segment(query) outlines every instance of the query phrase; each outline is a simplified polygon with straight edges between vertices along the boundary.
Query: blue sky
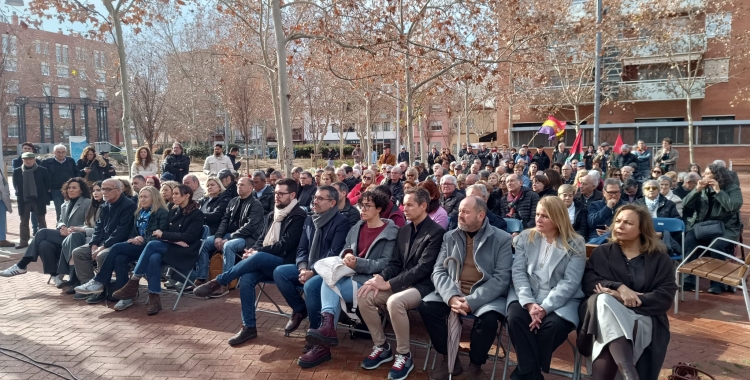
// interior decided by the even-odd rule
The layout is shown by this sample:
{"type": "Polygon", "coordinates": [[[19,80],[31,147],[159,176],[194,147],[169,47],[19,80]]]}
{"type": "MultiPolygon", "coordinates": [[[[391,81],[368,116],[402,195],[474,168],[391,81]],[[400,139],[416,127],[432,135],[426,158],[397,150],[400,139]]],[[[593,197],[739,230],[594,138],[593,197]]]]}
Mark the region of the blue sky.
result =
{"type": "MultiPolygon", "coordinates": [[[[42,24],[41,29],[46,31],[55,32],[61,29],[66,33],[70,31],[85,32],[88,28],[83,23],[61,23],[54,17],[51,19],[42,19],[42,24]]],[[[30,14],[25,6],[16,6],[8,5],[4,0],[0,6],[0,11],[9,18],[12,13],[15,12],[22,19],[30,16],[30,14]]],[[[83,3],[91,3],[95,4],[96,9],[103,14],[107,13],[101,1],[89,2],[91,1],[83,1],[83,3]]],[[[29,2],[27,0],[23,2],[25,3],[29,2]]]]}

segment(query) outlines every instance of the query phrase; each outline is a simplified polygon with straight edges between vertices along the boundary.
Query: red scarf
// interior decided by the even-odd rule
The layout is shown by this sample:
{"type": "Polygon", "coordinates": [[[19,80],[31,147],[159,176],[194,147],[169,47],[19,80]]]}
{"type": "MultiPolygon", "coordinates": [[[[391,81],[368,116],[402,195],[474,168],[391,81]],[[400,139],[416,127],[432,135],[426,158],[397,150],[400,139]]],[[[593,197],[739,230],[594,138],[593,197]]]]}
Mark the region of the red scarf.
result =
{"type": "Polygon", "coordinates": [[[507,200],[509,203],[509,211],[507,215],[505,216],[512,218],[516,215],[515,214],[516,203],[520,198],[523,192],[520,188],[517,196],[513,197],[511,192],[509,191],[507,195],[507,200]]]}

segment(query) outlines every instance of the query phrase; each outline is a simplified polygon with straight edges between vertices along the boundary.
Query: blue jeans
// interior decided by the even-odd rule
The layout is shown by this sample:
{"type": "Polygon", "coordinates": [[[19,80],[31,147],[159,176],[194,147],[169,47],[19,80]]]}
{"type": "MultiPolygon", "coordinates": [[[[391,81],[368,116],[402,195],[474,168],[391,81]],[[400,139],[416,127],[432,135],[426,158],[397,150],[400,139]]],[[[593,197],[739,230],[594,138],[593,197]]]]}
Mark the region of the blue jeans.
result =
{"type": "Polygon", "coordinates": [[[161,290],[162,258],[170,244],[162,241],[151,241],[145,246],[133,272],[134,275],[143,276],[147,276],[148,285],[148,289],[150,293],[160,294],[161,290]]]}
{"type": "MultiPolygon", "coordinates": [[[[341,303],[340,301],[342,297],[345,302],[353,302],[353,298],[355,293],[355,289],[353,289],[351,277],[344,277],[335,284],[341,294],[341,297],[335,293],[333,289],[325,283],[321,281],[320,297],[321,307],[320,312],[332,314],[335,316],[334,321],[338,321],[341,310],[341,303]]],[[[358,284],[357,289],[360,288],[358,284]]]]}
{"type": "Polygon", "coordinates": [[[32,229],[33,234],[36,234],[38,232],[39,228],[38,217],[37,219],[36,213],[32,211],[31,213],[30,211],[30,217],[32,229]]]}
{"type": "MultiPolygon", "coordinates": [[[[195,278],[204,280],[208,277],[210,261],[210,254],[216,251],[214,246],[215,236],[209,236],[202,244],[197,265],[195,278]]],[[[225,234],[223,239],[228,239],[231,234],[225,234]]]]}
{"type": "Polygon", "coordinates": [[[297,313],[302,313],[307,310],[311,328],[317,328],[320,324],[320,313],[321,308],[320,301],[320,290],[323,282],[321,277],[317,275],[314,276],[303,285],[299,281],[299,272],[295,264],[280,265],[273,273],[273,278],[277,287],[286,300],[288,305],[297,313]],[[299,292],[299,288],[303,288],[305,296],[304,300],[299,292]]]}
{"type": "Polygon", "coordinates": [[[55,207],[56,217],[56,221],[60,219],[61,210],[61,206],[64,202],[65,200],[63,195],[61,191],[62,190],[58,188],[56,189],[51,189],[50,192],[51,199],[53,202],[55,207]]]}
{"type": "Polygon", "coordinates": [[[7,240],[7,208],[2,200],[0,200],[0,240],[7,240]]]}
{"type": "Polygon", "coordinates": [[[273,280],[273,275],[274,271],[279,265],[283,264],[283,258],[264,252],[256,252],[232,267],[229,271],[217,276],[216,280],[220,285],[225,286],[229,285],[232,281],[239,278],[239,283],[243,325],[246,327],[256,327],[255,304],[256,299],[255,286],[260,282],[273,280]]]}
{"type": "Polygon", "coordinates": [[[235,265],[237,254],[240,254],[240,258],[244,252],[245,244],[245,239],[237,238],[239,239],[233,239],[225,243],[223,247],[223,267],[222,272],[225,273],[227,272],[235,265]]]}
{"type": "Polygon", "coordinates": [[[145,248],[145,245],[138,245],[122,242],[112,246],[109,253],[106,257],[98,273],[93,280],[108,286],[111,280],[113,271],[116,273],[116,278],[115,289],[121,289],[128,282],[129,263],[133,261],[138,260],[145,248]]]}

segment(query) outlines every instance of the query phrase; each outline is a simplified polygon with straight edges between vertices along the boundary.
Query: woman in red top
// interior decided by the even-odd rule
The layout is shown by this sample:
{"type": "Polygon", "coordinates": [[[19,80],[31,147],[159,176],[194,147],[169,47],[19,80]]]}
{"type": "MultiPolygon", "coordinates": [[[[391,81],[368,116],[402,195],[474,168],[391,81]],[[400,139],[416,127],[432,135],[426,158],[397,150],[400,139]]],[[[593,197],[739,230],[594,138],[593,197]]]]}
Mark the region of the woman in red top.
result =
{"type": "Polygon", "coordinates": [[[375,174],[372,170],[366,169],[363,173],[361,177],[361,182],[354,186],[352,190],[348,193],[347,197],[352,205],[357,205],[362,194],[366,191],[368,187],[374,183],[375,174]]]}

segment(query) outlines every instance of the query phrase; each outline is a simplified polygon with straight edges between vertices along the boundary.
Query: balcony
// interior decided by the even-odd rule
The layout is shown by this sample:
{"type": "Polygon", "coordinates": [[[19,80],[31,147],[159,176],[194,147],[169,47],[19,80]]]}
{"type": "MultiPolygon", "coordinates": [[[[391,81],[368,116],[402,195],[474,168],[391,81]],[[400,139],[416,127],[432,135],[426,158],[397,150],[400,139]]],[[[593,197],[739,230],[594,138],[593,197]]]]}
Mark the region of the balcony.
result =
{"type": "Polygon", "coordinates": [[[623,65],[639,65],[670,62],[681,62],[691,60],[697,60],[701,59],[703,54],[706,50],[706,37],[705,33],[697,33],[674,36],[670,41],[655,42],[651,39],[643,38],[623,39],[621,41],[623,45],[623,65]]]}
{"type": "MultiPolygon", "coordinates": [[[[683,100],[687,99],[687,92],[675,80],[665,79],[660,79],[656,80],[648,80],[638,81],[620,82],[619,95],[619,101],[626,102],[667,101],[674,100],[683,100]]],[[[690,99],[704,99],[706,85],[704,77],[695,78],[690,92],[690,99]]]]}
{"type": "MultiPolygon", "coordinates": [[[[621,15],[636,15],[646,11],[654,11],[657,5],[651,0],[624,0],[620,8],[621,15]]],[[[672,11],[679,11],[691,9],[701,9],[706,7],[706,0],[669,0],[669,3],[662,3],[659,7],[663,9],[669,9],[672,11]]]]}

